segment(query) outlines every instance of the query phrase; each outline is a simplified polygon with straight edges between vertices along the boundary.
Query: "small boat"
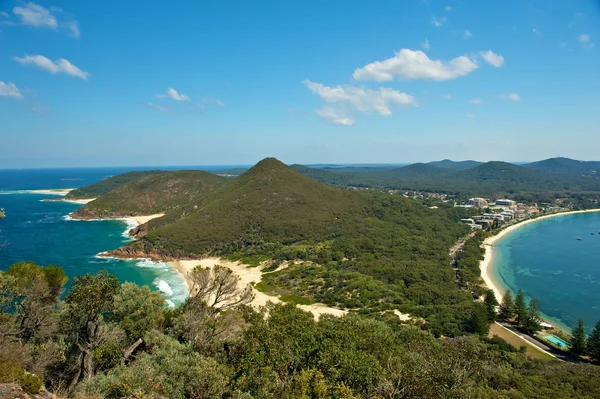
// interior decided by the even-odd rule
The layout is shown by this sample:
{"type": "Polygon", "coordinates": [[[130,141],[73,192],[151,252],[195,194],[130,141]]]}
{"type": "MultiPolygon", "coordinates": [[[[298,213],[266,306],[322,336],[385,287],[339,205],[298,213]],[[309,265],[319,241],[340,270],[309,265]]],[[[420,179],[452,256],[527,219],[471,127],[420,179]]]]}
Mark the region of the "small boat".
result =
{"type": "Polygon", "coordinates": [[[595,235],[596,234],[592,232],[591,235],[595,235]]]}
{"type": "Polygon", "coordinates": [[[581,241],[582,239],[583,238],[577,237],[576,240],[581,241]]]}

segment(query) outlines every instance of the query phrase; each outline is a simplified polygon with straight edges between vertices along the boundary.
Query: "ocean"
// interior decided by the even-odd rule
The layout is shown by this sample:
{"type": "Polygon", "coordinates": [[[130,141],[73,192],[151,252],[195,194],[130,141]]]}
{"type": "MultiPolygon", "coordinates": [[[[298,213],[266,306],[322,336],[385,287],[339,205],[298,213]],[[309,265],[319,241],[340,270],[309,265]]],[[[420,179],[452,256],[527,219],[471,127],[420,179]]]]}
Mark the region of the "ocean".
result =
{"type": "Polygon", "coordinates": [[[514,294],[521,288],[529,299],[533,297],[540,299],[543,316],[562,328],[571,329],[576,326],[579,317],[583,317],[586,324],[586,330],[589,334],[600,317],[600,212],[563,215],[534,222],[523,226],[507,234],[495,242],[491,267],[493,277],[501,289],[509,288],[514,294]]]}
{"type": "Polygon", "coordinates": [[[127,233],[132,226],[124,221],[113,220],[97,221],[85,221],[71,220],[68,215],[82,205],[61,201],[43,201],[54,196],[34,193],[30,190],[69,188],[75,188],[87,185],[117,174],[133,170],[162,169],[166,170],[187,169],[218,170],[231,168],[236,166],[199,166],[195,167],[81,168],[0,170],[0,208],[4,208],[7,216],[0,221],[0,270],[6,270],[10,265],[22,261],[33,261],[41,265],[54,265],[62,267],[69,277],[68,285],[72,284],[74,277],[105,270],[114,275],[122,282],[128,281],[147,286],[162,293],[169,305],[176,306],[186,299],[188,288],[183,276],[163,262],[152,262],[144,259],[126,260],[98,257],[99,253],[117,248],[132,240],[127,233]]]}

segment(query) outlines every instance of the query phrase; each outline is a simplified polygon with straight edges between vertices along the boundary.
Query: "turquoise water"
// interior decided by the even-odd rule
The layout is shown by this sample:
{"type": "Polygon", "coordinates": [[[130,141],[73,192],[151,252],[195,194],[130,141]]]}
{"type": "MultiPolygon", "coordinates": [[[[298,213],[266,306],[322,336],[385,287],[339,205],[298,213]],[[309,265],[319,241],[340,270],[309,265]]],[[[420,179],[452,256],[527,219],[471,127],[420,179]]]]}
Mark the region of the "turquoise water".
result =
{"type": "Polygon", "coordinates": [[[550,335],[545,337],[546,340],[562,348],[565,348],[569,346],[569,344],[563,340],[553,335],[550,335]]]}
{"type": "Polygon", "coordinates": [[[580,316],[584,318],[588,334],[600,317],[600,212],[586,213],[563,215],[534,222],[523,226],[506,235],[495,243],[492,264],[492,273],[502,289],[510,288],[513,293],[522,289],[528,298],[535,297],[539,299],[544,316],[560,327],[571,329],[575,327],[580,316]]]}
{"type": "MultiPolygon", "coordinates": [[[[68,215],[82,205],[56,201],[41,201],[52,196],[31,193],[29,190],[40,189],[73,188],[93,183],[109,176],[135,169],[159,169],[157,168],[80,168],[76,169],[52,169],[0,170],[0,208],[5,208],[7,218],[0,220],[0,270],[4,270],[14,263],[21,261],[33,261],[42,265],[53,264],[64,268],[72,283],[73,277],[96,272],[105,269],[116,276],[123,282],[128,281],[147,286],[162,293],[169,302],[175,305],[183,301],[188,293],[184,277],[164,263],[145,260],[124,260],[97,257],[99,253],[120,247],[130,241],[127,232],[131,227],[125,221],[80,221],[70,220],[68,215]]],[[[228,167],[226,166],[193,168],[209,170],[223,169],[228,167]]]]}

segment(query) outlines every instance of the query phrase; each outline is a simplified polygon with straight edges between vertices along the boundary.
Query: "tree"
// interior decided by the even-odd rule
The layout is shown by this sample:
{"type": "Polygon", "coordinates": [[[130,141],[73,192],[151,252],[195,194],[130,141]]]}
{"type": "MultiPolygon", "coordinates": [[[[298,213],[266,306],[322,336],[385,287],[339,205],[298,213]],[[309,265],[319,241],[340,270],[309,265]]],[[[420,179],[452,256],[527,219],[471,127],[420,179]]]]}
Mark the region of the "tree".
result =
{"type": "Polygon", "coordinates": [[[584,325],[584,319],[580,317],[578,320],[578,326],[573,330],[571,343],[570,352],[577,356],[581,355],[585,352],[586,346],[586,337],[584,325]]]}
{"type": "Polygon", "coordinates": [[[467,321],[467,329],[471,332],[477,334],[482,337],[486,337],[488,335],[490,326],[489,325],[488,315],[488,311],[486,307],[482,304],[476,303],[471,315],[467,321]]]}
{"type": "Polygon", "coordinates": [[[0,208],[0,219],[3,219],[5,216],[5,212],[3,208],[0,208]]]}
{"type": "Polygon", "coordinates": [[[221,311],[233,308],[251,302],[253,298],[252,287],[249,285],[245,287],[238,287],[240,278],[233,273],[231,269],[219,265],[215,265],[212,269],[199,266],[195,267],[188,275],[192,282],[190,289],[191,302],[200,301],[204,302],[210,307],[221,311]]]}
{"type": "Polygon", "coordinates": [[[588,340],[587,345],[587,350],[591,357],[593,362],[600,365],[600,319],[596,324],[588,340]]]}
{"type": "Polygon", "coordinates": [[[151,291],[149,287],[145,286],[139,286],[133,283],[127,282],[122,284],[118,293],[114,298],[111,320],[118,322],[123,329],[127,334],[130,343],[142,338],[147,331],[161,327],[164,319],[164,313],[163,309],[165,301],[160,293],[151,291]]]}
{"type": "Polygon", "coordinates": [[[510,290],[507,289],[503,297],[500,305],[499,316],[501,319],[508,320],[512,319],[515,315],[515,303],[510,290]]]}
{"type": "Polygon", "coordinates": [[[488,321],[492,322],[496,320],[497,318],[496,306],[498,306],[498,302],[495,295],[493,290],[488,290],[486,293],[484,301],[488,316],[488,321]]]}
{"type": "Polygon", "coordinates": [[[526,331],[531,333],[540,330],[539,302],[538,298],[532,298],[529,303],[524,320],[523,325],[526,331]]]}
{"type": "Polygon", "coordinates": [[[515,313],[517,318],[516,321],[518,326],[521,326],[525,319],[527,314],[527,305],[526,301],[525,296],[522,290],[519,290],[516,296],[515,301],[515,313]]]}
{"type": "Polygon", "coordinates": [[[102,326],[103,320],[113,309],[114,298],[119,289],[119,283],[116,277],[107,273],[105,270],[94,275],[89,274],[76,278],[73,286],[65,298],[65,307],[61,316],[63,327],[66,333],[71,336],[78,356],[75,361],[75,373],[68,388],[69,392],[73,392],[82,372],[86,380],[91,379],[94,374],[94,358],[93,353],[96,348],[101,345],[103,336],[109,332],[102,326]]]}

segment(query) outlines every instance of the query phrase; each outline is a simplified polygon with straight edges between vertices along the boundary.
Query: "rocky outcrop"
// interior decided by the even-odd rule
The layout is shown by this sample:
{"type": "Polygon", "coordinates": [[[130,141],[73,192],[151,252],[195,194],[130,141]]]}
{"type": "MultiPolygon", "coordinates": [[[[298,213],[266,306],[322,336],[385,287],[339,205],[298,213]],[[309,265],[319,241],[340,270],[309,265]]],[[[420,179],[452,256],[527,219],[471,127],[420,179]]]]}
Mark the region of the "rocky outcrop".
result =
{"type": "Polygon", "coordinates": [[[57,399],[57,397],[47,391],[43,387],[38,394],[32,395],[27,393],[17,384],[0,384],[0,399],[57,399]]]}

